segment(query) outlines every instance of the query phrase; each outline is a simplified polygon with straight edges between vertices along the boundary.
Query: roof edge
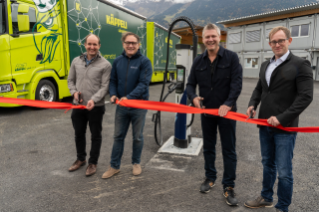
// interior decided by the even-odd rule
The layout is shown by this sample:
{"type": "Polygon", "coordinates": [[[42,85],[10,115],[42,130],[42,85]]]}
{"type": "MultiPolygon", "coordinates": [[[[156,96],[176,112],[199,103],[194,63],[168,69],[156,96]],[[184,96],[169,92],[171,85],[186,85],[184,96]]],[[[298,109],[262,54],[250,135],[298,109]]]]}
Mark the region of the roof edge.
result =
{"type": "Polygon", "coordinates": [[[240,17],[238,18],[230,19],[217,22],[217,24],[225,24],[223,25],[231,24],[248,20],[267,17],[271,16],[282,15],[297,12],[309,10],[319,8],[319,1],[317,4],[316,2],[308,4],[294,7],[278,10],[265,13],[261,13],[253,15],[240,17]]]}

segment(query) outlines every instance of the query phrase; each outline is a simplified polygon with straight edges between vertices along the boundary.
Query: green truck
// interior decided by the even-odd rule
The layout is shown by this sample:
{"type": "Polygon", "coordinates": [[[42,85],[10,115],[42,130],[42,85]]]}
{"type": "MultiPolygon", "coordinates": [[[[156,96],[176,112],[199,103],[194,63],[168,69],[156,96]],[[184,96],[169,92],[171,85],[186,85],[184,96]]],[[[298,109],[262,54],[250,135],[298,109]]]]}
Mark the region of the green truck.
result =
{"type": "MultiPolygon", "coordinates": [[[[147,22],[147,18],[125,8],[104,0],[0,0],[0,56],[1,60],[0,83],[0,97],[8,97],[34,100],[55,101],[70,96],[67,84],[68,73],[71,61],[85,51],[84,44],[84,38],[90,33],[98,35],[101,39],[101,54],[112,63],[123,51],[121,40],[122,33],[129,31],[138,34],[141,38],[141,52],[152,60],[154,71],[152,82],[162,81],[166,57],[166,43],[170,42],[170,64],[171,78],[175,73],[175,65],[176,59],[175,50],[175,44],[179,42],[180,36],[172,35],[172,39],[167,42],[167,30],[152,22],[147,22]]],[[[17,105],[0,103],[1,107],[12,107],[17,105]]]]}

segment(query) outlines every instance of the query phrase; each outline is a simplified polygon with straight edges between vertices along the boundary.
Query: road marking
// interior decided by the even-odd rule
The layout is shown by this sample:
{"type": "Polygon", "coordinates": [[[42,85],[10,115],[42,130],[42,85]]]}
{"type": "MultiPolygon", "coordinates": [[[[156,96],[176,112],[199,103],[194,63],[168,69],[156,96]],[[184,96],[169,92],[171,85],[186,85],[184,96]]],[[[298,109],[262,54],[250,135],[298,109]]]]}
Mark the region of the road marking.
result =
{"type": "Polygon", "coordinates": [[[176,171],[179,172],[185,172],[185,170],[172,168],[167,167],[163,166],[159,167],[154,166],[150,166],[148,167],[162,170],[176,171]]]}
{"type": "Polygon", "coordinates": [[[69,178],[74,177],[68,173],[69,172],[58,170],[54,170],[56,171],[52,171],[51,174],[56,176],[67,177],[69,178]]]}
{"type": "Polygon", "coordinates": [[[92,198],[98,199],[103,197],[112,196],[110,195],[115,195],[115,193],[121,192],[125,192],[130,190],[135,189],[135,187],[131,187],[129,188],[120,190],[112,192],[106,192],[92,198]]]}
{"type": "Polygon", "coordinates": [[[97,199],[103,197],[105,197],[113,195],[113,193],[111,192],[105,192],[107,193],[103,193],[97,196],[93,197],[93,198],[97,199]]]}
{"type": "MultiPolygon", "coordinates": [[[[164,170],[180,172],[185,172],[185,171],[187,168],[188,164],[186,164],[186,166],[181,167],[177,167],[174,160],[170,159],[162,159],[163,155],[159,154],[157,154],[146,164],[146,168],[147,167],[164,170]]],[[[172,156],[172,158],[177,159],[184,159],[188,160],[188,157],[172,156]]]]}

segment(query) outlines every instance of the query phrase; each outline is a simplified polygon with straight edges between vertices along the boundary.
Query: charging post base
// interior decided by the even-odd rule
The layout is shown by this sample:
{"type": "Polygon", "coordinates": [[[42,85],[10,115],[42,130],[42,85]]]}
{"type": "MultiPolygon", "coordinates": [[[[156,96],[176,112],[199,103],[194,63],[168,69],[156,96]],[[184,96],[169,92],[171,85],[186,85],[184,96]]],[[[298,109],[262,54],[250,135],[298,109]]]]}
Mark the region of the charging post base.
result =
{"type": "Polygon", "coordinates": [[[188,146],[187,148],[181,148],[174,145],[175,136],[171,136],[163,145],[158,151],[158,153],[164,153],[181,155],[192,156],[198,156],[201,149],[203,145],[203,141],[202,138],[199,138],[191,137],[191,141],[188,146]]]}
{"type": "Polygon", "coordinates": [[[181,148],[188,148],[189,145],[191,141],[191,137],[189,135],[188,139],[179,139],[175,137],[174,138],[174,146],[181,148]]]}

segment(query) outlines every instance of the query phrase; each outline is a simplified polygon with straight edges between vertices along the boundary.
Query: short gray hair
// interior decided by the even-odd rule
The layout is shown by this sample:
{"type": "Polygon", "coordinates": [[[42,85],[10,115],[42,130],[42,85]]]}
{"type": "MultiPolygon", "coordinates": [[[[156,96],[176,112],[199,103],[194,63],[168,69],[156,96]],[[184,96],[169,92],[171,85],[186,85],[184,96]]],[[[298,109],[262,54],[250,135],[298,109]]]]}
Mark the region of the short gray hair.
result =
{"type": "Polygon", "coordinates": [[[208,23],[204,28],[202,34],[203,36],[206,30],[216,30],[219,36],[221,35],[221,31],[219,27],[217,25],[210,23],[208,23]]]}

